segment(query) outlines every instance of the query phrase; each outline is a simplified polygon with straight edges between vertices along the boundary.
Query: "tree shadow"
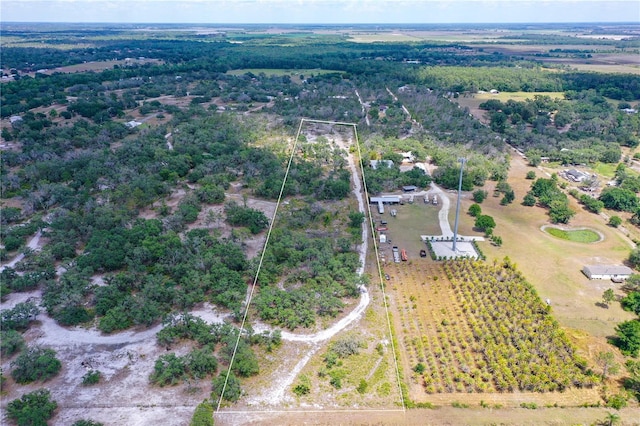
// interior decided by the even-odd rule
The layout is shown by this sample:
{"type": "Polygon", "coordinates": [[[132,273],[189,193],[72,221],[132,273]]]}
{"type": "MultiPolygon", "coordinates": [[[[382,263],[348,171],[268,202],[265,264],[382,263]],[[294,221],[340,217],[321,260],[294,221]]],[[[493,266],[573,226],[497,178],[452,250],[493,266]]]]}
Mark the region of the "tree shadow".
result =
{"type": "Polygon", "coordinates": [[[596,302],[595,305],[601,308],[608,309],[609,309],[609,305],[605,303],[600,301],[601,302],[596,302]]]}

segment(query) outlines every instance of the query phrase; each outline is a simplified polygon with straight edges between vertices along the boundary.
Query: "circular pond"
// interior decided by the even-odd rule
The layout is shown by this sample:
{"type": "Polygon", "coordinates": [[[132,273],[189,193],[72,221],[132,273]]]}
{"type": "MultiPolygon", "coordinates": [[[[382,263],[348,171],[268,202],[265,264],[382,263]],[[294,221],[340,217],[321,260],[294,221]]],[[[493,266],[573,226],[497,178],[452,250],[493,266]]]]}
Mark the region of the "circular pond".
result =
{"type": "Polygon", "coordinates": [[[542,230],[548,234],[561,239],[574,242],[587,243],[591,243],[598,242],[604,239],[603,235],[599,232],[589,228],[564,229],[562,228],[551,226],[543,226],[542,230]]]}

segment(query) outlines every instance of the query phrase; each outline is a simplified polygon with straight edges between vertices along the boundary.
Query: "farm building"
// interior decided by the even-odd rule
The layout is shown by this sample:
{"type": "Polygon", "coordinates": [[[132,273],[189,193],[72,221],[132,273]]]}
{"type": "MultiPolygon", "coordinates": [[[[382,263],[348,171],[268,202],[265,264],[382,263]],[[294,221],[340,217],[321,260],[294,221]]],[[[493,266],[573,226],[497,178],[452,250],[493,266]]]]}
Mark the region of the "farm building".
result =
{"type": "Polygon", "coordinates": [[[582,182],[590,178],[589,174],[575,169],[573,169],[565,171],[565,178],[574,182],[582,182]]]}
{"type": "Polygon", "coordinates": [[[378,212],[381,214],[385,213],[384,212],[384,204],[396,204],[400,203],[402,197],[398,196],[382,196],[380,197],[370,197],[370,203],[373,204],[377,204],[378,206],[378,212]]]}
{"type": "Polygon", "coordinates": [[[627,279],[633,272],[631,268],[625,266],[619,265],[585,265],[581,271],[591,280],[596,279],[600,279],[623,280],[627,279]]]}
{"type": "Polygon", "coordinates": [[[403,186],[402,188],[404,192],[412,192],[418,189],[418,187],[414,185],[405,185],[407,186],[403,186]]]}

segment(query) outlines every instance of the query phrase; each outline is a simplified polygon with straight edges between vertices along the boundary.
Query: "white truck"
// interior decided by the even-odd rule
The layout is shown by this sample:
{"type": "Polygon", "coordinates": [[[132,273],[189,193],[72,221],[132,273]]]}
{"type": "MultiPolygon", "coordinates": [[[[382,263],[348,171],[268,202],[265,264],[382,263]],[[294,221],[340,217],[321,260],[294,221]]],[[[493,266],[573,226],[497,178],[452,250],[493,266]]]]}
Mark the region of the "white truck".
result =
{"type": "Polygon", "coordinates": [[[398,247],[393,245],[392,250],[394,261],[396,263],[400,263],[401,261],[400,253],[398,247]]]}

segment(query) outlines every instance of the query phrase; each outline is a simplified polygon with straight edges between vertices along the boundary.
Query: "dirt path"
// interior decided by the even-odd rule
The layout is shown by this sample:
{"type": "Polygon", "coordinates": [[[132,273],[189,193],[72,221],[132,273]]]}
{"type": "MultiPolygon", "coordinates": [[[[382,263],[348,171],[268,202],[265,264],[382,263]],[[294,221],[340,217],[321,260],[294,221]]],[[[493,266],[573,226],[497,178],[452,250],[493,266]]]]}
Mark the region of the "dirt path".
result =
{"type": "Polygon", "coordinates": [[[367,111],[360,95],[357,89],[356,88],[355,92],[362,109],[362,113],[365,118],[365,119],[367,126],[370,126],[370,121],[368,116],[367,111]]]}
{"type": "MultiPolygon", "coordinates": [[[[26,247],[32,250],[36,250],[36,249],[40,248],[41,231],[38,231],[31,239],[28,243],[26,247]]],[[[14,268],[17,263],[21,261],[25,257],[23,253],[19,253],[16,257],[6,264],[0,266],[0,272],[8,267],[14,268]]]]}
{"type": "Polygon", "coordinates": [[[450,206],[450,200],[448,194],[439,187],[433,182],[430,184],[431,188],[431,192],[432,192],[438,195],[442,203],[442,206],[438,214],[439,223],[443,237],[452,237],[453,233],[448,218],[450,206]]]}

